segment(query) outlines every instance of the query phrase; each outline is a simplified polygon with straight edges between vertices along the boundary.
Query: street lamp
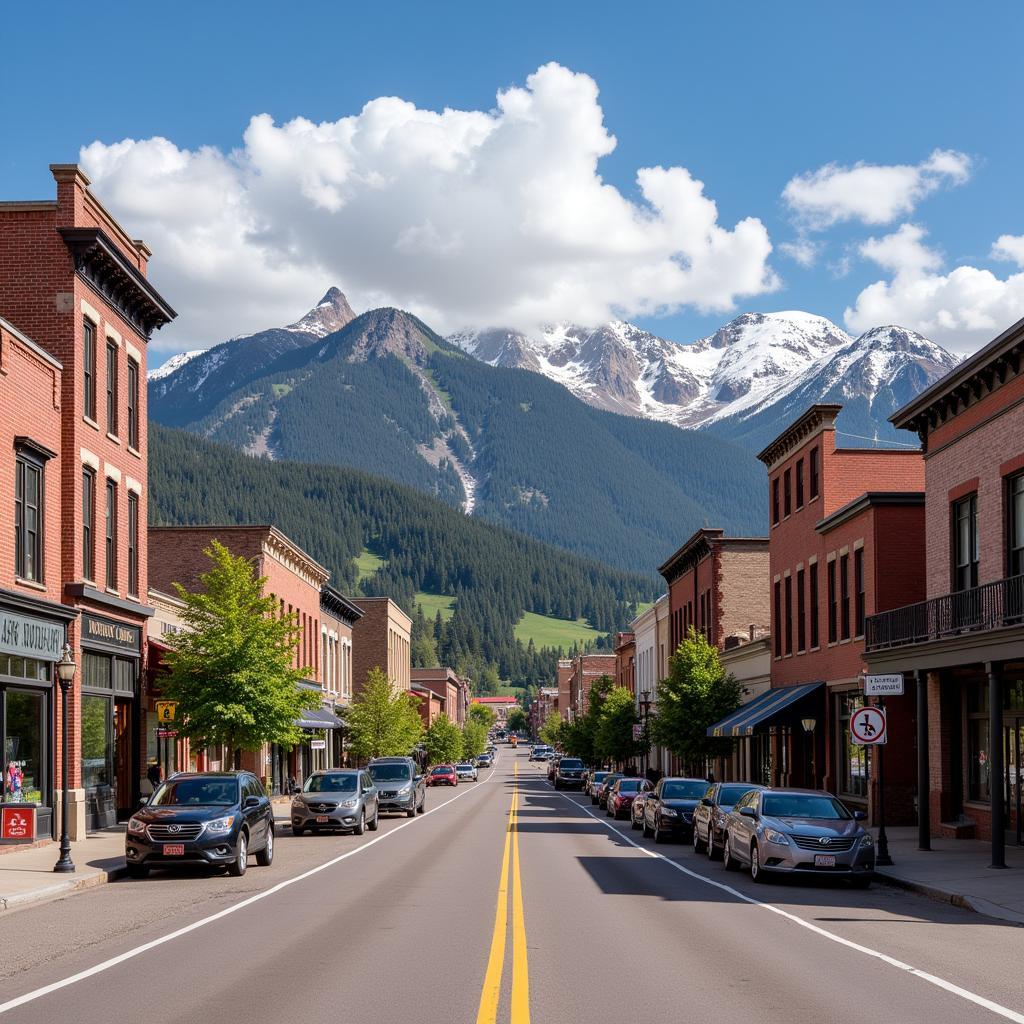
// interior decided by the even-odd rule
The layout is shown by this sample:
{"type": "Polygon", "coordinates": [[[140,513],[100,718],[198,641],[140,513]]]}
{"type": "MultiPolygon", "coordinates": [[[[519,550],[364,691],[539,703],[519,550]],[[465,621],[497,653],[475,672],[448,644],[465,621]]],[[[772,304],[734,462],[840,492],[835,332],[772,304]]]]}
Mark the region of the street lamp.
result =
{"type": "Polygon", "coordinates": [[[649,709],[651,704],[650,691],[644,690],[638,701],[641,707],[641,711],[643,723],[643,753],[644,775],[646,778],[649,767],[648,762],[649,753],[648,730],[648,723],[649,709]]]}
{"type": "Polygon", "coordinates": [[[816,788],[817,783],[816,772],[816,764],[814,738],[813,736],[816,726],[816,719],[812,717],[801,719],[801,724],[810,742],[810,752],[812,783],[812,787],[816,788]]]}
{"type": "Polygon", "coordinates": [[[72,860],[68,827],[69,782],[69,740],[68,717],[68,694],[74,679],[77,667],[69,644],[65,644],[61,657],[55,667],[62,698],[62,780],[61,831],[59,857],[52,871],[59,873],[75,872],[75,866],[72,860]]]}

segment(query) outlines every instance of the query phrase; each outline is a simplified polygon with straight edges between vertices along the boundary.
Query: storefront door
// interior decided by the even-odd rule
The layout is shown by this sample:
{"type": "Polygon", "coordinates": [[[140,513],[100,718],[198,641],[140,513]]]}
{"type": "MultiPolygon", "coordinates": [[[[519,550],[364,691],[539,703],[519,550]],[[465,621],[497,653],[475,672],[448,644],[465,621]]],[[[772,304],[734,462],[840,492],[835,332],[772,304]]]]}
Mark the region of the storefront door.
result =
{"type": "Polygon", "coordinates": [[[92,830],[112,827],[116,822],[115,780],[113,749],[113,715],[112,698],[108,696],[83,693],[81,720],[82,783],[86,791],[87,809],[87,829],[92,830]]]}
{"type": "Polygon", "coordinates": [[[132,794],[132,734],[131,721],[132,703],[127,701],[115,700],[113,721],[114,731],[115,785],[117,820],[126,820],[135,809],[129,804],[132,794]]]}
{"type": "Polygon", "coordinates": [[[1004,727],[1004,757],[1005,771],[1004,790],[1006,802],[1006,819],[1008,826],[1007,842],[1024,845],[1024,791],[1022,791],[1022,754],[1024,754],[1024,717],[1015,717],[1006,719],[1004,727]]]}

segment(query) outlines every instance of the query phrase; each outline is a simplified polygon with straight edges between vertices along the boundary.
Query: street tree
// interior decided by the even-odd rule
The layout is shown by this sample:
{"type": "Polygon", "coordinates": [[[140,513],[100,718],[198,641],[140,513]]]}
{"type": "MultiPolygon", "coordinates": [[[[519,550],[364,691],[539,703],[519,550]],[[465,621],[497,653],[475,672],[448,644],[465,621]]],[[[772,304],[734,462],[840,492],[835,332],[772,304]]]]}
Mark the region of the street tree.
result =
{"type": "Polygon", "coordinates": [[[510,710],[507,715],[506,724],[507,729],[512,732],[525,732],[529,727],[529,720],[524,710],[518,706],[510,710]]]}
{"type": "Polygon", "coordinates": [[[705,636],[692,628],[669,660],[669,676],[660,682],[657,689],[657,713],[651,720],[651,736],[654,741],[664,746],[681,760],[690,774],[703,774],[707,759],[730,751],[732,741],[707,737],[707,728],[737,709],[741,701],[741,688],[735,678],[723,670],[716,647],[708,642],[705,636]]]}
{"type": "Polygon", "coordinates": [[[614,685],[614,679],[609,675],[603,675],[593,681],[588,694],[588,704],[586,713],[570,723],[564,723],[562,734],[562,739],[566,752],[592,765],[600,760],[596,747],[596,736],[604,702],[614,685]]]}
{"type": "Polygon", "coordinates": [[[483,753],[487,746],[487,727],[474,718],[468,718],[462,729],[462,744],[461,757],[466,758],[473,758],[483,753]]]}
{"type": "Polygon", "coordinates": [[[643,743],[634,739],[633,728],[638,721],[633,693],[627,687],[615,687],[611,689],[601,703],[595,736],[595,751],[600,758],[618,764],[624,764],[643,752],[643,743]]]}
{"type": "Polygon", "coordinates": [[[446,715],[440,714],[424,733],[423,742],[429,764],[454,763],[463,756],[463,737],[457,725],[450,720],[446,715]]]}
{"type": "Polygon", "coordinates": [[[563,724],[564,724],[558,712],[552,711],[548,716],[539,731],[539,739],[550,746],[558,748],[561,743],[563,724]]]}
{"type": "Polygon", "coordinates": [[[389,756],[404,756],[411,753],[422,734],[422,723],[415,698],[406,692],[394,692],[391,684],[381,667],[375,667],[368,672],[365,685],[355,698],[345,714],[349,738],[349,747],[354,757],[361,762],[374,757],[389,756]]]}
{"type": "Polygon", "coordinates": [[[496,719],[496,714],[491,708],[484,704],[471,704],[468,710],[468,718],[477,722],[483,726],[485,730],[489,730],[493,726],[496,719]]]}
{"type": "Polygon", "coordinates": [[[181,616],[185,628],[165,638],[171,646],[167,656],[168,674],[159,680],[163,696],[178,702],[178,732],[192,740],[195,747],[224,745],[233,752],[237,764],[240,750],[256,751],[268,742],[292,747],[302,736],[295,723],[305,710],[320,704],[318,693],[297,686],[312,670],[293,665],[301,636],[296,614],[277,616],[277,601],[265,592],[266,578],[257,576],[254,565],[215,540],[204,551],[211,567],[200,576],[201,588],[193,593],[175,582],[175,591],[184,605],[181,616]]]}

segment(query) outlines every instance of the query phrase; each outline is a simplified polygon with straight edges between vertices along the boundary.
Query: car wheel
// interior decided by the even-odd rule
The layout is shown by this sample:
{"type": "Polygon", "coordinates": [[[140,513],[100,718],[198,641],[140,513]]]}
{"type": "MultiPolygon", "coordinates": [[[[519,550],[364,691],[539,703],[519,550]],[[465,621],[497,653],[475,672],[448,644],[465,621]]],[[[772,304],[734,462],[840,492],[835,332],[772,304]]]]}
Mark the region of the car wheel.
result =
{"type": "Polygon", "coordinates": [[[654,844],[659,845],[667,841],[667,833],[663,832],[656,821],[653,832],[654,844]]]}
{"type": "Polygon", "coordinates": [[[376,808],[372,821],[367,824],[367,828],[371,831],[377,831],[379,827],[379,817],[380,815],[379,808],[376,808]]]}
{"type": "Polygon", "coordinates": [[[292,832],[293,836],[300,837],[304,836],[306,831],[303,827],[292,826],[292,832]]]}
{"type": "Polygon", "coordinates": [[[412,807],[409,808],[406,812],[406,816],[409,818],[414,818],[416,815],[416,807],[415,802],[412,807]]]}
{"type": "Polygon", "coordinates": [[[653,831],[648,827],[645,816],[642,826],[642,833],[645,838],[649,838],[653,835],[653,831]]]}
{"type": "Polygon", "coordinates": [[[750,870],[752,880],[758,883],[763,883],[767,881],[767,873],[760,863],[759,848],[756,841],[751,843],[750,854],[750,870]]]}
{"type": "Polygon", "coordinates": [[[592,795],[591,794],[590,801],[592,805],[596,805],[597,803],[597,798],[592,795]]]}
{"type": "Polygon", "coordinates": [[[708,859],[713,861],[720,860],[722,856],[722,851],[715,842],[714,833],[713,829],[709,829],[707,844],[707,853],[708,859]]]}
{"type": "Polygon", "coordinates": [[[360,813],[358,823],[353,829],[353,833],[358,836],[364,835],[366,822],[365,807],[360,810],[360,813]]]}
{"type": "Polygon", "coordinates": [[[707,849],[707,845],[700,837],[699,830],[696,824],[693,825],[693,849],[695,854],[700,854],[705,853],[707,849]]]}
{"type": "Polygon", "coordinates": [[[870,888],[873,880],[871,875],[865,875],[863,876],[857,876],[851,879],[851,884],[855,889],[866,890],[870,888]]]}
{"type": "Polygon", "coordinates": [[[133,879],[140,880],[147,878],[149,874],[149,867],[143,864],[129,863],[126,866],[128,876],[133,879]]]}
{"type": "Polygon", "coordinates": [[[640,826],[639,822],[637,820],[634,816],[631,816],[631,826],[632,830],[639,830],[640,826]]]}
{"type": "Polygon", "coordinates": [[[244,875],[247,867],[248,845],[248,838],[246,833],[242,831],[239,836],[235,859],[228,865],[228,874],[234,877],[240,877],[244,875]]]}
{"type": "Polygon", "coordinates": [[[423,798],[420,802],[417,810],[420,815],[424,814],[426,810],[425,801],[425,794],[423,798]]]}
{"type": "Polygon", "coordinates": [[[724,835],[723,850],[723,860],[724,866],[727,871],[738,871],[741,866],[732,853],[730,840],[728,834],[724,835]]]}
{"type": "Polygon", "coordinates": [[[268,828],[266,843],[264,849],[258,852],[256,856],[258,866],[268,867],[272,865],[274,853],[274,844],[275,838],[273,828],[268,828]]]}

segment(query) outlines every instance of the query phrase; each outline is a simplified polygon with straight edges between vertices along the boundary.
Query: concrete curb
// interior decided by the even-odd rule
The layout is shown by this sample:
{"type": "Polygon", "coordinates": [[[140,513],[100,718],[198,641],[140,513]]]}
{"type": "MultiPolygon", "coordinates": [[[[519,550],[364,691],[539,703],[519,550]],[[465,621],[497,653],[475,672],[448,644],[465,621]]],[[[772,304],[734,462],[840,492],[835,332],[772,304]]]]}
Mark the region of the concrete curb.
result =
{"type": "Polygon", "coordinates": [[[90,871],[89,874],[40,887],[36,889],[6,897],[0,896],[0,911],[17,909],[26,905],[58,898],[77,892],[119,880],[127,876],[126,865],[105,870],[90,871]]]}
{"type": "Polygon", "coordinates": [[[1019,926],[1024,926],[1024,915],[984,899],[951,892],[920,882],[907,879],[876,868],[875,876],[878,880],[902,889],[920,894],[937,901],[944,902],[963,909],[1019,926]]]}

